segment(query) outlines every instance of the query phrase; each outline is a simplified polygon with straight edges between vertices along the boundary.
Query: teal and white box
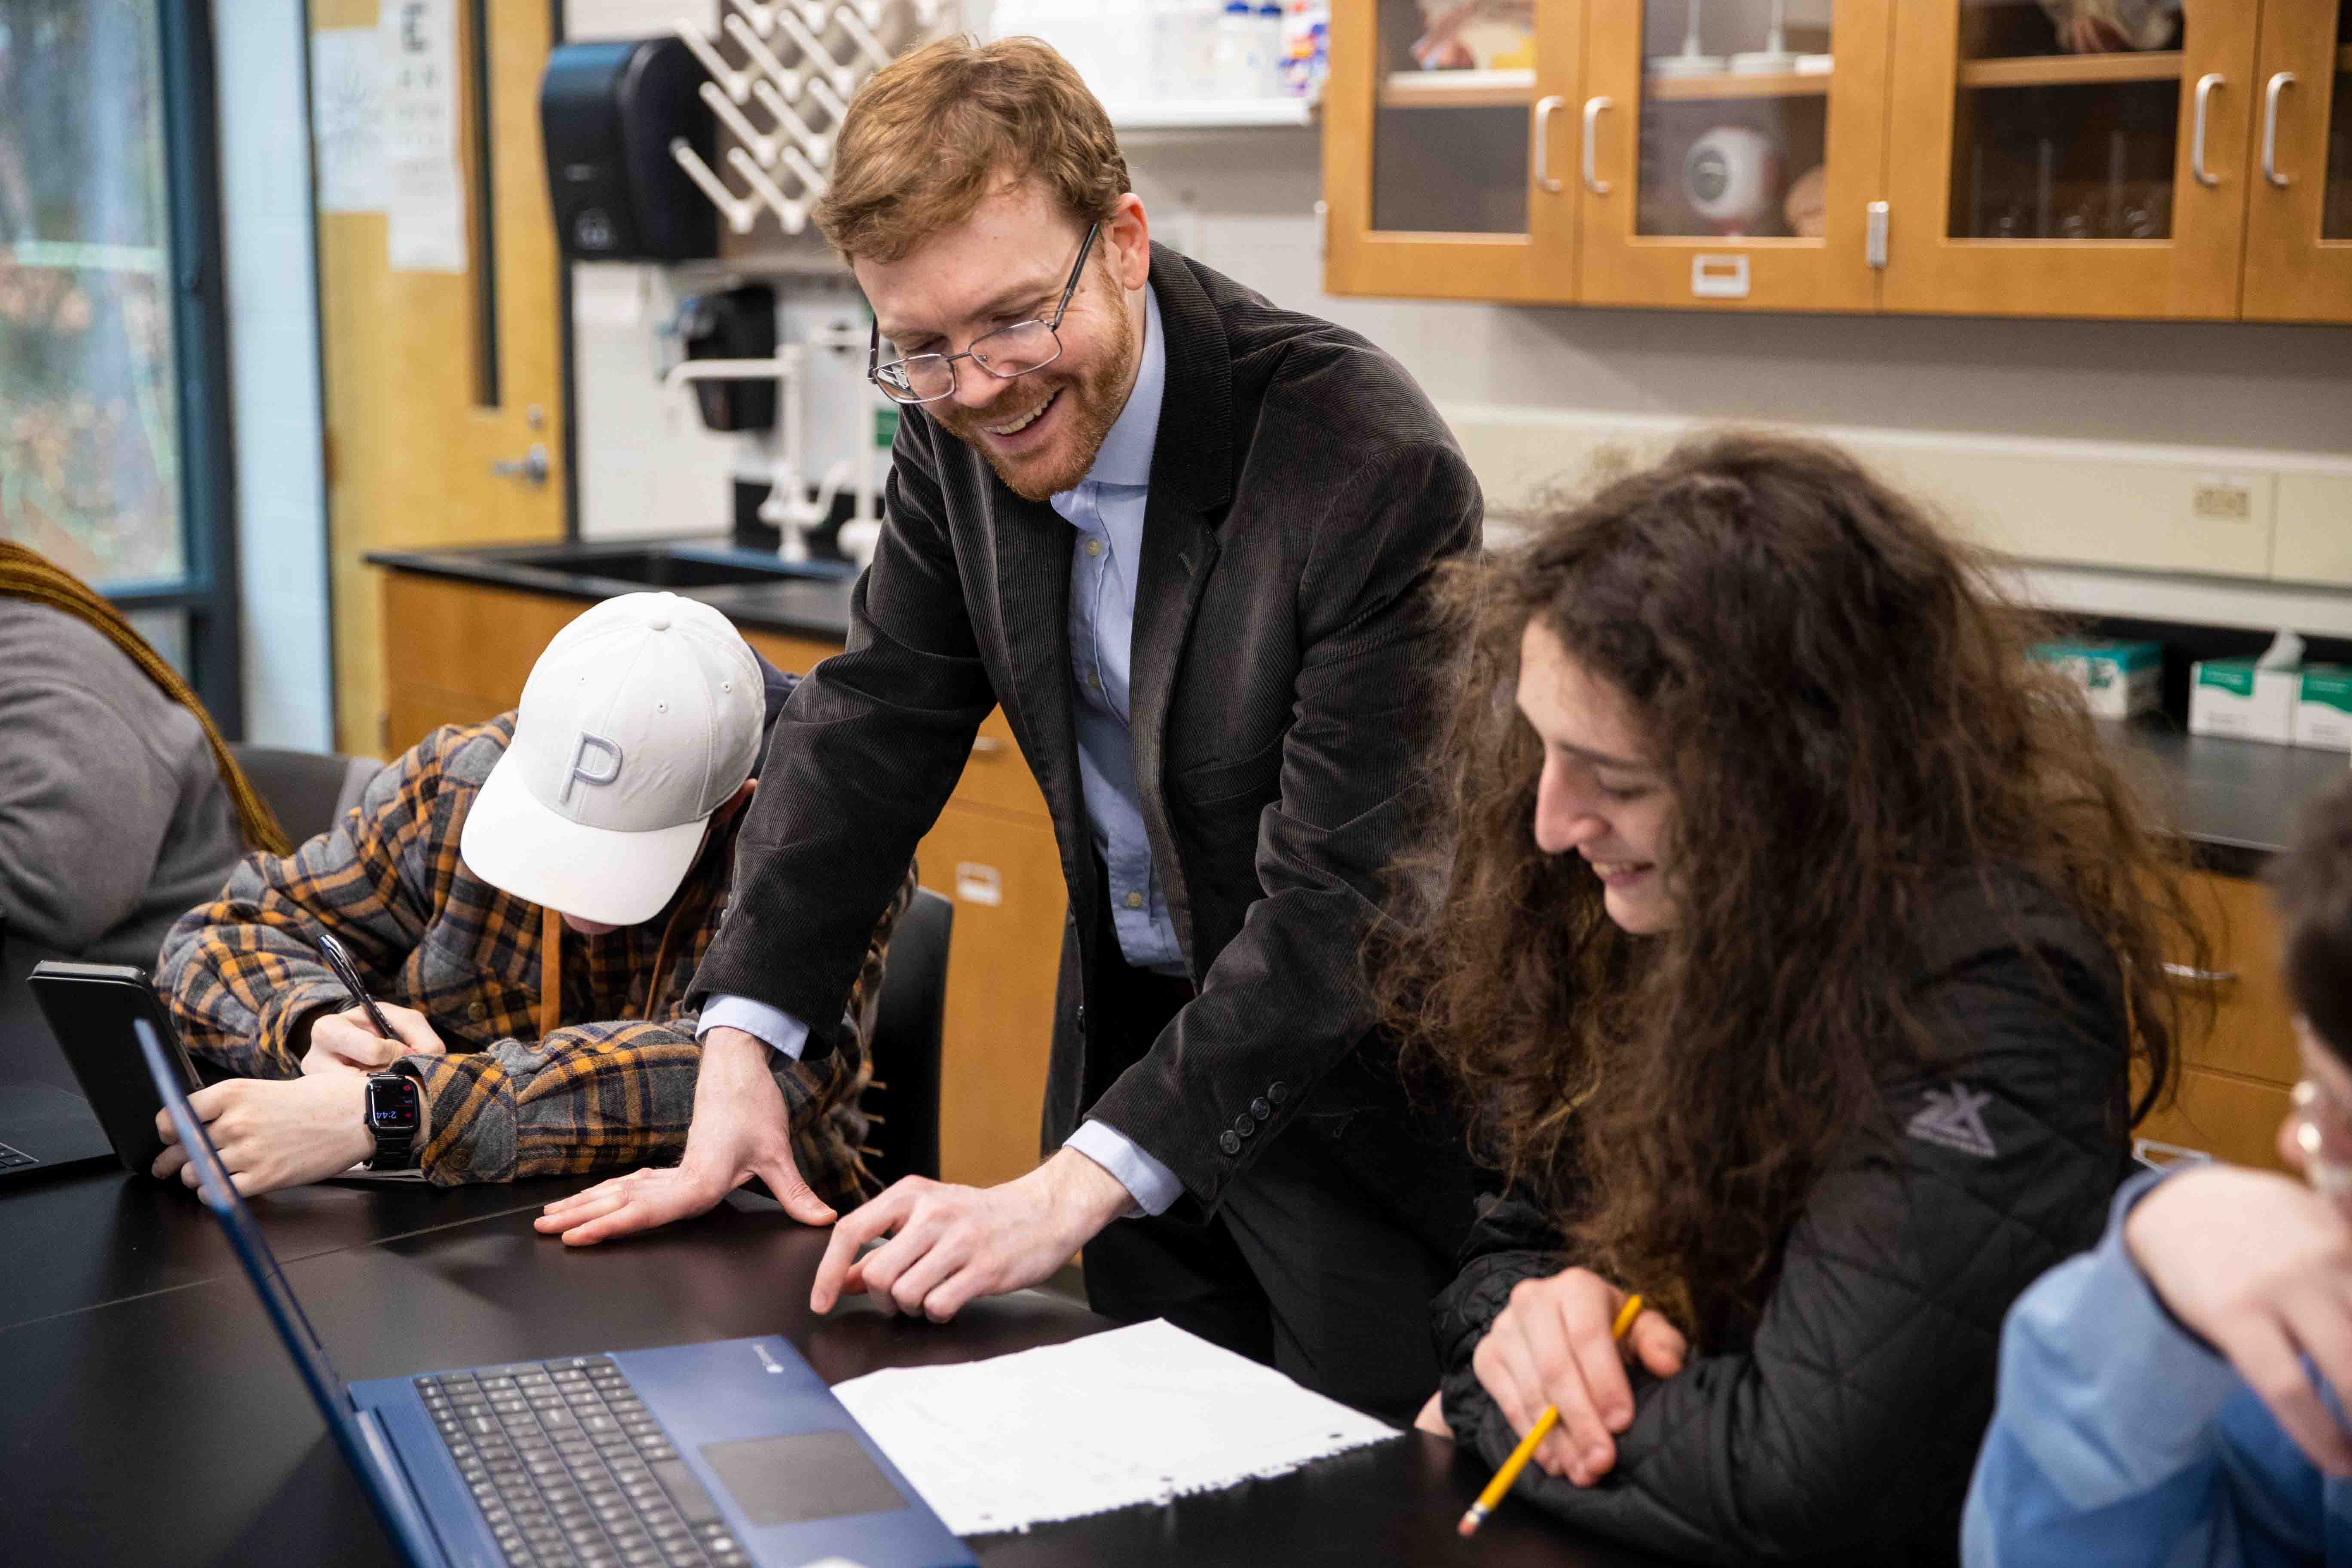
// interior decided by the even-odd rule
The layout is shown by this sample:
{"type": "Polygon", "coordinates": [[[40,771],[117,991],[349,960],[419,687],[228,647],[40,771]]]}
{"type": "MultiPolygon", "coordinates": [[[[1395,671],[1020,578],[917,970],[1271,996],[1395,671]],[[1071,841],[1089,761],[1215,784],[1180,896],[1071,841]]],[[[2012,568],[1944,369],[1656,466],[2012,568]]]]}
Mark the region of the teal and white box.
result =
{"type": "Polygon", "coordinates": [[[2160,701],[2162,647],[2158,643],[2095,639],[2036,644],[2032,651],[2036,660],[2054,666],[2082,690],[2093,713],[2102,719],[2126,720],[2155,709],[2160,701]]]}
{"type": "Polygon", "coordinates": [[[2304,667],[2294,719],[2294,741],[2299,746],[2352,752],[2352,667],[2321,664],[2304,667]]]}
{"type": "Polygon", "coordinates": [[[2252,658],[2200,661],[2193,666],[2188,725],[2191,732],[2286,744],[2293,743],[2294,710],[2299,701],[2302,671],[2300,666],[2263,668],[2252,658]]]}

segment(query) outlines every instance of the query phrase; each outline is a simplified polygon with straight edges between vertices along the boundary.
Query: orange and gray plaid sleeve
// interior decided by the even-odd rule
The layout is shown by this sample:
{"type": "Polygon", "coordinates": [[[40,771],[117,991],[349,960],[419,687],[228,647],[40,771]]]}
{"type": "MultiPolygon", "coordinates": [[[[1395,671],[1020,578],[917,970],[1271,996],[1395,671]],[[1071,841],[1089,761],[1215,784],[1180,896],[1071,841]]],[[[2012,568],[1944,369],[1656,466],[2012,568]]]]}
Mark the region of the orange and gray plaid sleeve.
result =
{"type": "Polygon", "coordinates": [[[436,731],[369,783],[360,805],[330,829],[282,858],[256,851],[238,864],[219,897],[181,917],[163,943],[155,983],[188,1049],[241,1075],[271,1078],[299,1076],[301,1028],[312,1015],[349,1005],[344,989],[317,954],[316,936],[325,930],[343,940],[373,990],[384,994],[425,928],[426,910],[403,864],[431,847],[436,796],[445,763],[479,727],[451,727],[436,731]]]}
{"type": "MultiPolygon", "coordinates": [[[[437,1184],[515,1179],[643,1164],[673,1163],[684,1150],[701,1054],[688,1017],[669,1023],[616,1022],[566,1026],[538,1041],[501,1040],[484,1051],[442,1058],[407,1057],[398,1066],[422,1083],[430,1109],[430,1131],[421,1159],[425,1175],[437,1184]]],[[[844,1210],[863,1200],[869,1184],[856,1151],[866,1125],[856,1102],[866,1081],[863,1060],[780,1064],[776,1076],[791,1113],[796,1168],[820,1197],[844,1210]]]]}
{"type": "MultiPolygon", "coordinates": [[[[684,1150],[699,1065],[694,1015],[680,1006],[662,1022],[611,1022],[566,1026],[538,1041],[501,1040],[478,1054],[404,1058],[397,1068],[420,1079],[430,1109],[430,1132],[420,1160],[426,1177],[436,1184],[508,1180],[631,1165],[674,1163],[684,1150]]],[[[887,942],[916,889],[912,867],[872,936],[847,1009],[856,1046],[813,1064],[776,1058],[773,1071],[790,1112],[796,1169],[820,1197],[844,1212],[867,1197],[876,1185],[860,1155],[869,1121],[860,1101],[871,1080],[870,1037],[887,942]]]]}

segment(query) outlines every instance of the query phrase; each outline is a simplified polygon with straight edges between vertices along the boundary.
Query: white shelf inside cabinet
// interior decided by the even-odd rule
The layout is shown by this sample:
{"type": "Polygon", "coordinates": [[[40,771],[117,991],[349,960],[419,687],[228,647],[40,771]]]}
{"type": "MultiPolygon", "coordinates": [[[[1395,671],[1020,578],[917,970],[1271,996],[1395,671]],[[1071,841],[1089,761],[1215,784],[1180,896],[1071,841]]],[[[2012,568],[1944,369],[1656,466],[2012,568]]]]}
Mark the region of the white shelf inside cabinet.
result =
{"type": "Polygon", "coordinates": [[[1147,100],[1106,102],[1104,106],[1114,128],[1120,131],[1170,131],[1305,127],[1315,123],[1319,105],[1313,98],[1287,97],[1147,100]]]}

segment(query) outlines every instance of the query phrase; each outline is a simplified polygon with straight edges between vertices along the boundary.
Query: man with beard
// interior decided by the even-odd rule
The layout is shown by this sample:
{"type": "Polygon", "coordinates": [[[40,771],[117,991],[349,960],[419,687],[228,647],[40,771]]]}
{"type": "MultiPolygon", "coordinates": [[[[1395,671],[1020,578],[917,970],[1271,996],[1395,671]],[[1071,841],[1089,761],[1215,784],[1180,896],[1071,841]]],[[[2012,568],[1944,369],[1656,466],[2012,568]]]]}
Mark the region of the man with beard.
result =
{"type": "Polygon", "coordinates": [[[850,108],[817,221],[851,264],[877,317],[871,378],[903,405],[878,553],[854,596],[847,651],[816,668],[788,706],[741,839],[739,900],[698,973],[704,1059],[688,1150],[676,1170],[637,1172],[550,1207],[539,1225],[585,1244],[702,1211],[750,1175],[791,1184],[785,1116],[765,1065],[769,1052],[821,1055],[866,931],[958,779],[980,721],[1000,703],[1052,809],[1070,900],[1038,1170],[990,1190],[907,1179],[839,1223],[812,1292],[815,1310],[861,1289],[887,1309],[944,1320],[978,1297],[1041,1281],[1080,1250],[1093,1305],[1122,1320],[1163,1316],[1360,1406],[1407,1415],[1437,1384],[1425,1310],[1472,1216],[1458,1135],[1417,1120],[1378,1040],[1360,955],[1401,830],[1441,639],[1423,592],[1438,563],[1477,543],[1479,492],[1444,426],[1402,368],[1353,333],[1273,305],[1200,264],[1154,245],[1106,115],[1066,62],[1035,40],[940,42],[877,74],[850,108]]]}

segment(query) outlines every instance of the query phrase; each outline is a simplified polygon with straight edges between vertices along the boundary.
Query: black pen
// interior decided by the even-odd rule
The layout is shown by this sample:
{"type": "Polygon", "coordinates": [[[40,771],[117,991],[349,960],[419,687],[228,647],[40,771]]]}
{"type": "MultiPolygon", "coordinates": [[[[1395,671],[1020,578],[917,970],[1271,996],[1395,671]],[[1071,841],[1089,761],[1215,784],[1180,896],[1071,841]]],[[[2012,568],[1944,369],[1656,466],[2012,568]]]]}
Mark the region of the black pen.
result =
{"type": "Polygon", "coordinates": [[[346,988],[354,1005],[362,1008],[371,1023],[383,1038],[395,1041],[399,1038],[368,993],[348,952],[341,942],[331,934],[321,932],[318,939],[318,946],[340,981],[346,988]]]}

